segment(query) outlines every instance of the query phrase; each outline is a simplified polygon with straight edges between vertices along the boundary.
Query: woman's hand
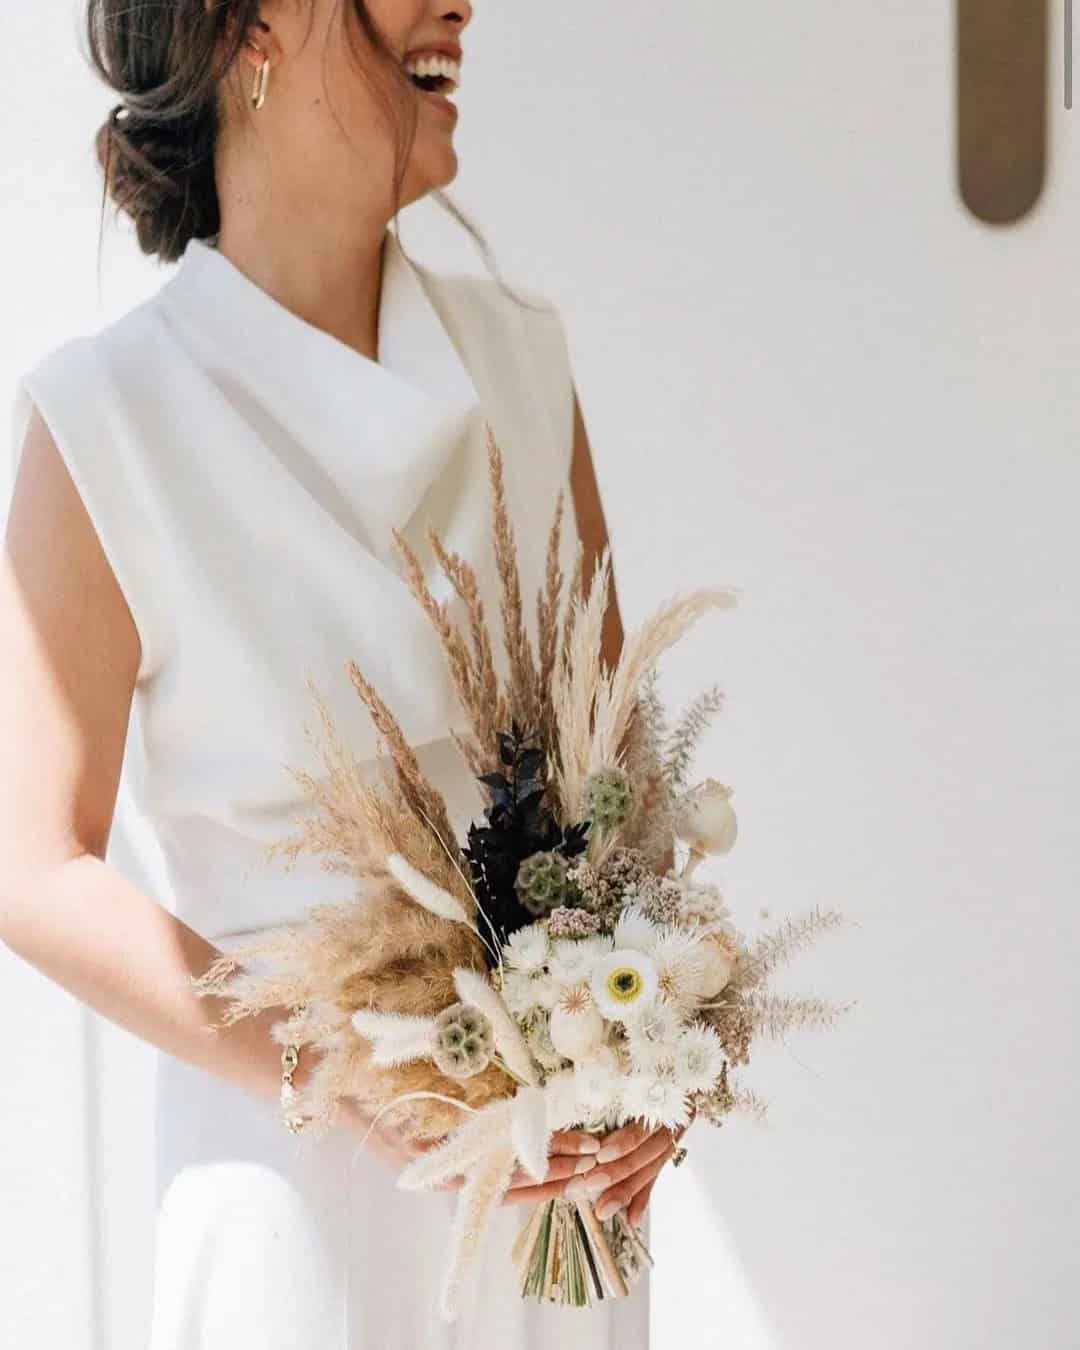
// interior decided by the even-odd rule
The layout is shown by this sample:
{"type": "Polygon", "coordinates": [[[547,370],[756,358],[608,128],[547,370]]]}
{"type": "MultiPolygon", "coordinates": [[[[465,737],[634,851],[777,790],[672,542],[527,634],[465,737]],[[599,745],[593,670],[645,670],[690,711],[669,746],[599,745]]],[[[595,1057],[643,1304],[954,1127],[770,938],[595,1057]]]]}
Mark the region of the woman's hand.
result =
{"type": "Polygon", "coordinates": [[[603,1221],[620,1209],[625,1209],[628,1221],[636,1226],[641,1223],[655,1180],[677,1146],[686,1126],[673,1130],[663,1125],[652,1129],[635,1122],[626,1125],[602,1137],[594,1171],[568,1192],[568,1198],[591,1200],[598,1220],[603,1221]]]}
{"type": "Polygon", "coordinates": [[[595,1165],[596,1155],[602,1141],[596,1136],[580,1130],[562,1130],[553,1132],[549,1152],[549,1166],[543,1183],[537,1183],[520,1167],[516,1168],[503,1200],[503,1204],[532,1203],[564,1194],[568,1183],[576,1177],[587,1175],[595,1165]]]}

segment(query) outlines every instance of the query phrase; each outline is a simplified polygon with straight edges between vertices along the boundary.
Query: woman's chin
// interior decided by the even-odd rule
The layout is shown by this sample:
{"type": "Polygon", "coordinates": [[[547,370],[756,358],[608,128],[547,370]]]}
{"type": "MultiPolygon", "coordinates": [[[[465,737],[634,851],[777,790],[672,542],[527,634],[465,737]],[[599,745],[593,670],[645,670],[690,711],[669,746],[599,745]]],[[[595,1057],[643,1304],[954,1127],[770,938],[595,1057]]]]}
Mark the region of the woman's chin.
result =
{"type": "Polygon", "coordinates": [[[428,192],[445,187],[458,175],[458,158],[456,152],[448,139],[444,138],[442,144],[426,144],[422,149],[418,146],[414,148],[410,178],[421,186],[421,192],[428,192]]]}

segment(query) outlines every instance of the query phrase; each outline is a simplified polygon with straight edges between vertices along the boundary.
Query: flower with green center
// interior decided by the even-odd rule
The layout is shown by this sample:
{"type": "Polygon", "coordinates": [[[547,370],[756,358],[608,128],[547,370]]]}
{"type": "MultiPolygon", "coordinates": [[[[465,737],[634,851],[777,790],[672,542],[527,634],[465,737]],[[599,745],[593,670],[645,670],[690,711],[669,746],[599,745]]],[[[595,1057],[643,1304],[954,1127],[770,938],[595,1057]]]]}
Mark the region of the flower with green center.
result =
{"type": "Polygon", "coordinates": [[[542,918],[563,902],[567,892],[567,877],[568,861],[565,856],[549,850],[542,850],[528,856],[520,863],[515,881],[515,889],[525,909],[535,917],[542,918]]]}
{"type": "Polygon", "coordinates": [[[617,828],[625,822],[629,816],[632,798],[632,791],[629,778],[622,769],[613,767],[595,771],[586,779],[583,790],[583,806],[585,815],[592,821],[594,832],[607,832],[617,828]]]}
{"type": "Polygon", "coordinates": [[[493,1047],[493,1035],[490,1021],[480,1009],[459,1001],[443,1010],[435,1020],[432,1036],[432,1058],[440,1071],[450,1077],[466,1078],[484,1070],[490,1064],[493,1047]]]}
{"type": "Polygon", "coordinates": [[[637,1013],[654,999],[658,988],[658,972],[652,959],[643,952],[625,948],[612,951],[595,962],[589,982],[589,987],[596,1005],[602,1014],[610,1020],[623,1021],[637,1013]]]}

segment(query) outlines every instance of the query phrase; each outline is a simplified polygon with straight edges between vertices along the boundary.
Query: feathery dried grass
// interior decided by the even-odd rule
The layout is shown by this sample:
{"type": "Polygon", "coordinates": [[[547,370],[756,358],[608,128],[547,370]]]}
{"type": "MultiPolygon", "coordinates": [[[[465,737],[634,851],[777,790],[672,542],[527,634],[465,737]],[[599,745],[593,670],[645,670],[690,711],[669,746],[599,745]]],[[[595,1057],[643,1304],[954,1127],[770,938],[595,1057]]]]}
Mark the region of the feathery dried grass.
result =
{"type": "Polygon", "coordinates": [[[701,741],[712,719],[722,707],[724,697],[719,685],[713,685],[695,698],[670,732],[664,751],[664,774],[672,793],[676,795],[687,790],[689,770],[701,741]]]}
{"type": "Polygon", "coordinates": [[[814,997],[791,997],[768,994],[751,996],[743,1000],[743,1008],[750,1017],[755,1033],[779,1040],[788,1032],[795,1029],[824,1029],[833,1025],[841,1015],[852,1009],[853,1004],[842,1004],[814,997]]]}
{"type": "Polygon", "coordinates": [[[560,546],[565,492],[560,488],[557,498],[555,513],[549,533],[545,562],[544,582],[537,592],[537,627],[538,639],[540,716],[539,735],[544,747],[553,746],[555,738],[555,718],[551,692],[558,657],[560,608],[564,578],[560,562],[560,546]]]}
{"type": "Polygon", "coordinates": [[[719,588],[703,588],[675,598],[659,608],[625,641],[616,667],[609,682],[602,682],[598,692],[595,726],[592,739],[590,768],[595,769],[618,762],[618,754],[642,679],[649,669],[653,668],[661,655],[678,641],[694,622],[711,608],[730,608],[735,602],[736,592],[719,588]]]}
{"type": "Polygon", "coordinates": [[[425,776],[401,726],[379,694],[353,660],[347,661],[347,670],[351,680],[367,707],[372,720],[389,751],[401,793],[407,803],[438,837],[443,846],[462,867],[465,861],[454,836],[444,798],[425,776]]]}
{"type": "Polygon", "coordinates": [[[484,772],[493,767],[496,760],[497,731],[503,727],[507,714],[505,696],[500,687],[495,667],[491,637],[486,620],[476,572],[460,555],[446,549],[434,529],[428,529],[429,540],[444,572],[465,606],[469,621],[474,676],[472,686],[474,696],[465,708],[473,727],[484,772]]]}
{"type": "Polygon", "coordinates": [[[732,989],[741,993],[759,989],[778,967],[810,947],[819,937],[849,925],[851,921],[839,912],[816,907],[806,914],[785,921],[778,930],[761,935],[738,964],[731,983],[732,989]]]}
{"type": "Polygon", "coordinates": [[[567,820],[581,819],[584,783],[590,771],[593,730],[593,712],[605,673],[601,654],[601,639],[611,566],[609,549],[604,547],[592,572],[587,595],[572,601],[567,617],[563,662],[552,692],[552,705],[557,731],[557,761],[553,777],[554,786],[567,820]]]}
{"type": "MultiPolygon", "coordinates": [[[[512,1093],[515,1081],[496,1064],[467,1080],[448,1078],[426,1059],[389,1067],[371,1064],[370,1045],[351,1028],[351,1014],[358,1008],[378,1007],[382,1011],[431,1016],[458,1000],[452,971],[459,966],[485,970],[482,941],[469,929],[418,906],[395,884],[385,883],[350,901],[315,905],[302,923],[267,931],[217,958],[205,973],[192,982],[198,993],[228,999],[221,1025],[269,1008],[309,1003],[318,1015],[274,1024],[277,1039],[291,1031],[297,1042],[321,1052],[312,1075],[294,1105],[310,1117],[315,1128],[325,1128],[335,1119],[339,1099],[349,1099],[363,1110],[375,1112],[396,1095],[417,1091],[436,1092],[477,1107],[512,1093]]],[[[391,1108],[384,1117],[415,1137],[435,1137],[460,1124],[460,1113],[444,1102],[422,1099],[391,1108]]]]}
{"type": "Polygon", "coordinates": [[[650,784],[652,792],[636,791],[633,796],[630,816],[621,829],[612,832],[611,843],[634,848],[642,852],[653,870],[659,870],[669,848],[673,847],[675,804],[664,767],[662,749],[667,737],[666,715],[658,690],[658,675],[654,666],[643,678],[635,707],[630,718],[625,745],[625,769],[633,785],[650,784]]]}

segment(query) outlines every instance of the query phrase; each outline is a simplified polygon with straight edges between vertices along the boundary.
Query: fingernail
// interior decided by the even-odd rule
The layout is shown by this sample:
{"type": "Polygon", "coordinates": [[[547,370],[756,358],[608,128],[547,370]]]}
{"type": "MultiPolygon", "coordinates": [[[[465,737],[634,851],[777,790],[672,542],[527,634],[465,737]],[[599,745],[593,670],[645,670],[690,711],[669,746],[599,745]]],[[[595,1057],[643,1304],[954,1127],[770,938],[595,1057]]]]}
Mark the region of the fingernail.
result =
{"type": "Polygon", "coordinates": [[[581,1142],[579,1146],[579,1152],[586,1154],[598,1154],[601,1147],[599,1140],[592,1136],[586,1136],[581,1142]]]}
{"type": "Polygon", "coordinates": [[[611,1185],[611,1179],[609,1175],[604,1173],[595,1172],[584,1178],[582,1184],[587,1195],[591,1198],[600,1194],[611,1185]]]}
{"type": "Polygon", "coordinates": [[[564,1196],[569,1199],[575,1201],[581,1200],[586,1198],[585,1182],[579,1177],[573,1177],[566,1185],[563,1192],[564,1196]]]}
{"type": "Polygon", "coordinates": [[[606,1221],[622,1207],[621,1203],[615,1199],[609,1199],[596,1206],[595,1213],[598,1220],[602,1222],[606,1221]]]}
{"type": "Polygon", "coordinates": [[[596,1160],[594,1155],[590,1155],[581,1158],[576,1161],[574,1168],[574,1174],[580,1174],[590,1171],[595,1165],[596,1160]]]}
{"type": "Polygon", "coordinates": [[[611,1161],[620,1156],[620,1151],[618,1147],[613,1145],[607,1145],[599,1149],[596,1155],[596,1162],[601,1163],[611,1161]]]}

